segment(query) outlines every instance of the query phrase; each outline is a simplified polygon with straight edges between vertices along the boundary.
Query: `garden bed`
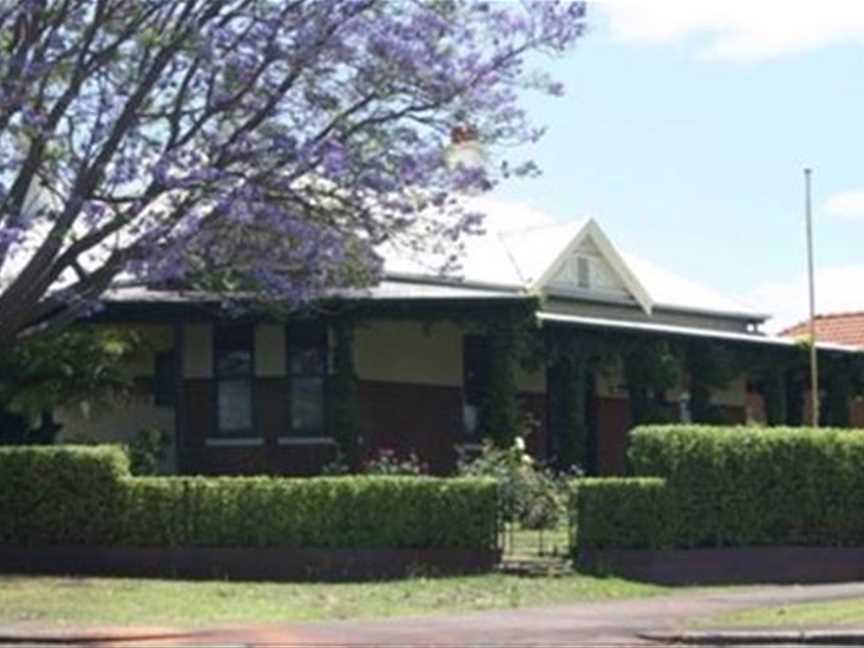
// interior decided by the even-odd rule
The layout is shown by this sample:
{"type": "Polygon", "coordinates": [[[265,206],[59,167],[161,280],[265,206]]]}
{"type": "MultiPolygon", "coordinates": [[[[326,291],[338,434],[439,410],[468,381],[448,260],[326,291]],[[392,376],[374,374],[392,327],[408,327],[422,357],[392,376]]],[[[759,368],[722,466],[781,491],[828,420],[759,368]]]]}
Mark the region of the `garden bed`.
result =
{"type": "Polygon", "coordinates": [[[500,560],[500,551],[491,549],[443,548],[401,549],[393,548],[374,549],[241,547],[147,547],[73,546],[41,547],[0,547],[0,572],[14,574],[31,574],[109,576],[266,581],[354,581],[388,578],[401,578],[420,574],[428,576],[486,572],[494,568],[500,560]]]}

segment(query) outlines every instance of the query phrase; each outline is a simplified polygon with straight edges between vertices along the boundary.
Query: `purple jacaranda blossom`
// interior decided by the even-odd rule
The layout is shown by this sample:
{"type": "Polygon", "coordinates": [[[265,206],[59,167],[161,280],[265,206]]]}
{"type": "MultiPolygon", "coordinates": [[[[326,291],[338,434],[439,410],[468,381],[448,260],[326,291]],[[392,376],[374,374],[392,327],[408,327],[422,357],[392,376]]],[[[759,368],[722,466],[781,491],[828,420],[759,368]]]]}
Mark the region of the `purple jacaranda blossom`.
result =
{"type": "Polygon", "coordinates": [[[0,346],[50,326],[60,300],[81,312],[123,272],[146,283],[171,282],[220,292],[235,306],[237,290],[293,309],[332,289],[374,283],[382,269],[376,245],[397,239],[414,249],[455,249],[453,242],[481,227],[479,215],[462,213],[456,196],[488,189],[519,166],[499,164],[482,169],[449,166],[447,153],[453,128],[469,126],[480,144],[499,158],[541,134],[518,103],[525,86],[556,96],[564,89],[526,64],[530,52],[560,53],[569,49],[584,31],[584,3],[554,0],[431,2],[392,0],[313,0],[294,2],[143,0],[23,0],[0,7],[0,276],[12,277],[0,286],[0,346]]]}

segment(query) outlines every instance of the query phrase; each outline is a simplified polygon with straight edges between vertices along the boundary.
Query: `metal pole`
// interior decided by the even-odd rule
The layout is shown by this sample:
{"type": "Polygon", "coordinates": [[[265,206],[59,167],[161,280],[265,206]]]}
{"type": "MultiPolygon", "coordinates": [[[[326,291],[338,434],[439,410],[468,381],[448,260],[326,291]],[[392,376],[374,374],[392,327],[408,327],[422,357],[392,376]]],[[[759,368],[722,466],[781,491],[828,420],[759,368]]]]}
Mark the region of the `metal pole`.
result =
{"type": "Polygon", "coordinates": [[[815,297],[814,262],[813,248],[811,182],[812,169],[804,168],[805,182],[806,227],[808,262],[809,306],[810,362],[811,404],[811,423],[813,428],[819,428],[819,416],[820,404],[818,370],[818,359],[816,330],[815,297]]]}

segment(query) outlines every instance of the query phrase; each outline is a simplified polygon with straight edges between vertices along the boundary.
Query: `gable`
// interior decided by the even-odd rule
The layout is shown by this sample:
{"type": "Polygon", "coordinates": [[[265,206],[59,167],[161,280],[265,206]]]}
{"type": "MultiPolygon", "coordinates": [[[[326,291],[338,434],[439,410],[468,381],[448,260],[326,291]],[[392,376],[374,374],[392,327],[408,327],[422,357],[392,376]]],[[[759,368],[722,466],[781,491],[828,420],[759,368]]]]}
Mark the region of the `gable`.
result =
{"type": "Polygon", "coordinates": [[[621,298],[633,298],[625,283],[590,238],[586,238],[583,242],[565,257],[557,271],[547,280],[546,287],[548,291],[562,293],[585,292],[602,294],[610,297],[621,298]]]}
{"type": "Polygon", "coordinates": [[[535,283],[535,288],[552,295],[587,297],[595,296],[599,298],[630,301],[639,305],[647,313],[651,312],[653,301],[649,294],[596,223],[591,219],[535,283]]]}

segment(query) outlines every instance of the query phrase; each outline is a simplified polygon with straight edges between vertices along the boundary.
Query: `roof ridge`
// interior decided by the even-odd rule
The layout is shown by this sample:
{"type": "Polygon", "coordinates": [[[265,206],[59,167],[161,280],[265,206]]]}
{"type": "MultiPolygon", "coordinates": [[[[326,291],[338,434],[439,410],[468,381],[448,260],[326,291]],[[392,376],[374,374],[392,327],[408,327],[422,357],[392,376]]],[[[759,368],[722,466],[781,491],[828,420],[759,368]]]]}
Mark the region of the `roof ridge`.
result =
{"type": "Polygon", "coordinates": [[[499,237],[505,237],[510,235],[523,234],[529,232],[554,228],[577,224],[584,224],[589,220],[587,216],[582,218],[576,218],[568,220],[558,221],[552,223],[532,225],[527,227],[508,229],[502,229],[494,230],[499,237]]]}

